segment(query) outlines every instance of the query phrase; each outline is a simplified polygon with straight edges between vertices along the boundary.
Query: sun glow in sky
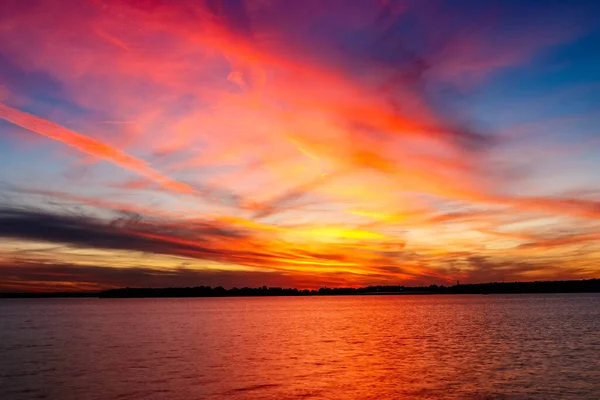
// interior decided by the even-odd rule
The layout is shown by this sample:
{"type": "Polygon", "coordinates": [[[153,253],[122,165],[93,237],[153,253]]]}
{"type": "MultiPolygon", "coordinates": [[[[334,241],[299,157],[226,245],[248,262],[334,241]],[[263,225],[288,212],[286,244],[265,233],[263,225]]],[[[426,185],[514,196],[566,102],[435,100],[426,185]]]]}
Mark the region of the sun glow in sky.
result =
{"type": "Polygon", "coordinates": [[[600,6],[595,1],[357,0],[177,0],[7,0],[0,4],[0,291],[91,290],[124,286],[280,286],[305,288],[389,284],[419,285],[508,280],[570,279],[600,277],[600,6]]]}

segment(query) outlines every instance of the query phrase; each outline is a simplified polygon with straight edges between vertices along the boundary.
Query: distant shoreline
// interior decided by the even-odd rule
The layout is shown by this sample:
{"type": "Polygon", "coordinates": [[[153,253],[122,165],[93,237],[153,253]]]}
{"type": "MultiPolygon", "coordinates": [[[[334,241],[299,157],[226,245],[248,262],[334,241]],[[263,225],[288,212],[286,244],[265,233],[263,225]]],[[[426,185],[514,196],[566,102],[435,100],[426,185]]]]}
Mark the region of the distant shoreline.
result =
{"type": "Polygon", "coordinates": [[[203,286],[179,288],[124,288],[93,292],[12,292],[0,293],[0,298],[147,298],[176,298],[207,297],[263,297],[324,296],[363,295],[427,295],[450,294],[528,294],[561,293],[600,293],[600,279],[590,279],[586,280],[552,281],[518,282],[497,282],[473,284],[459,284],[451,286],[435,285],[417,287],[395,286],[371,286],[359,288],[322,288],[315,290],[273,287],[246,288],[238,288],[226,289],[222,287],[203,286]]]}

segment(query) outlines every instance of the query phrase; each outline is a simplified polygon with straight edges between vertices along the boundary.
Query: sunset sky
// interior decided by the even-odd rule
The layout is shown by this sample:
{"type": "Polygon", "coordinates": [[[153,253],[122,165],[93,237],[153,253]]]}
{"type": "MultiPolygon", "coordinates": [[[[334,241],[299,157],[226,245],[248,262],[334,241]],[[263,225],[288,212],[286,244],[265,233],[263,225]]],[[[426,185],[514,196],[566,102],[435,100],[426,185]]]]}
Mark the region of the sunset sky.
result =
{"type": "Polygon", "coordinates": [[[497,281],[600,278],[600,5],[599,1],[363,0],[5,0],[0,2],[0,291],[94,290],[126,286],[276,286],[308,288],[389,284],[418,285],[497,281]]]}

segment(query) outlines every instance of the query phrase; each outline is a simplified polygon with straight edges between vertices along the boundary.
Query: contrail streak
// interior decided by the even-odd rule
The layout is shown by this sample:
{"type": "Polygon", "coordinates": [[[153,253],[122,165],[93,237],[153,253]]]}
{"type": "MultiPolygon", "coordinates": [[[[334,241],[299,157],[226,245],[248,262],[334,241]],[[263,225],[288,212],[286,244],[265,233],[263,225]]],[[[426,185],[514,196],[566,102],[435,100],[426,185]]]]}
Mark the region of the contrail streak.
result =
{"type": "Polygon", "coordinates": [[[75,148],[85,153],[117,165],[125,169],[132,171],[149,179],[174,192],[189,194],[201,194],[199,191],[187,184],[179,182],[160,173],[152,168],[143,160],[139,159],[127,154],[119,149],[95,139],[82,135],[50,121],[38,117],[15,109],[0,103],[0,118],[4,119],[14,124],[65,144],[75,148]]]}

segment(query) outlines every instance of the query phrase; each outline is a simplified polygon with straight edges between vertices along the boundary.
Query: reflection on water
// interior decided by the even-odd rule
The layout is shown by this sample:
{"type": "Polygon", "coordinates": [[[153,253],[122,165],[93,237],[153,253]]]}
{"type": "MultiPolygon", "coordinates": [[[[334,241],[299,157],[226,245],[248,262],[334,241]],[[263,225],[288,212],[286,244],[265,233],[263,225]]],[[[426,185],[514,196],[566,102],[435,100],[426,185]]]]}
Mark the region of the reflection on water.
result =
{"type": "Polygon", "coordinates": [[[90,299],[8,300],[0,302],[0,399],[298,399],[600,399],[600,295],[541,295],[499,296],[425,296],[159,299],[90,299]]]}

